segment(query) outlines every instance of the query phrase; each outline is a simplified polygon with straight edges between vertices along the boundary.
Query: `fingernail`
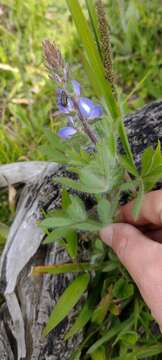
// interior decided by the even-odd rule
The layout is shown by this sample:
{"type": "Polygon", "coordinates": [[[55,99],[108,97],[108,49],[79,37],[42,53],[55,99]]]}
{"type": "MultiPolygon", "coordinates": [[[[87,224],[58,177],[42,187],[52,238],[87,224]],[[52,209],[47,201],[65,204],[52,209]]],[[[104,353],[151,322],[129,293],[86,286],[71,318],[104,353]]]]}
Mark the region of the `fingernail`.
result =
{"type": "Polygon", "coordinates": [[[111,247],[112,247],[113,232],[113,228],[110,224],[110,226],[108,226],[102,229],[100,232],[101,239],[108,245],[111,247]]]}

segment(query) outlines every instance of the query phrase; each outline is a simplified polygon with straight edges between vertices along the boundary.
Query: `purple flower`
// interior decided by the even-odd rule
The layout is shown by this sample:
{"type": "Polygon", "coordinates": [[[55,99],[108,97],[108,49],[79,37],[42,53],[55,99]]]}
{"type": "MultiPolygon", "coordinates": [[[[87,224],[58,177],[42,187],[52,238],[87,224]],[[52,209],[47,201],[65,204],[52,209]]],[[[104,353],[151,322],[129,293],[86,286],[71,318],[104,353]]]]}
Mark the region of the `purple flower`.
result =
{"type": "Polygon", "coordinates": [[[79,82],[75,80],[73,80],[71,81],[73,88],[73,90],[76,96],[79,97],[81,93],[81,88],[79,82]]]}
{"type": "MultiPolygon", "coordinates": [[[[64,89],[60,88],[57,91],[57,103],[59,112],[67,115],[67,121],[68,119],[67,127],[65,127],[59,130],[58,135],[63,138],[66,139],[74,135],[77,131],[73,126],[77,118],[77,111],[73,102],[73,98],[72,96],[68,96],[66,91],[64,89]]],[[[79,82],[75,80],[72,80],[71,83],[72,85],[75,98],[78,104],[79,110],[83,117],[88,120],[92,120],[101,117],[103,112],[102,109],[101,105],[97,104],[95,105],[92,100],[86,97],[81,97],[81,88],[79,82]]]]}
{"type": "Polygon", "coordinates": [[[95,105],[91,99],[85,97],[81,97],[79,100],[79,107],[80,111],[85,118],[89,120],[95,119],[101,117],[102,115],[102,109],[101,105],[95,105]]]}
{"type": "Polygon", "coordinates": [[[68,126],[67,127],[61,128],[58,133],[58,136],[64,139],[67,139],[74,135],[77,131],[77,130],[72,127],[68,126]]]}
{"type": "MultiPolygon", "coordinates": [[[[96,106],[93,102],[93,101],[86,97],[80,97],[80,85],[78,81],[74,80],[72,80],[72,84],[75,96],[78,97],[78,102],[80,111],[82,115],[83,116],[88,120],[90,120],[98,118],[102,116],[102,109],[101,105],[97,104],[96,106]]],[[[75,108],[72,100],[73,99],[68,96],[67,95],[64,89],[58,89],[57,92],[57,99],[58,109],[60,113],[64,113],[68,115],[70,113],[75,111],[75,108]]]]}

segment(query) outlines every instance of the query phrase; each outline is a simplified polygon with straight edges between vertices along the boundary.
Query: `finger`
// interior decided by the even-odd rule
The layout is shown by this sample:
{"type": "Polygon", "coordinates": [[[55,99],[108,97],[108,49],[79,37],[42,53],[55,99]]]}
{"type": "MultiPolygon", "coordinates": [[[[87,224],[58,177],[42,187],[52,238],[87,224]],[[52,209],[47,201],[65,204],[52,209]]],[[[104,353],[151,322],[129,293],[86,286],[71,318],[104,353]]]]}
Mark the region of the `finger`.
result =
{"type": "Polygon", "coordinates": [[[156,190],[158,191],[153,191],[146,194],[145,194],[140,212],[139,218],[136,221],[133,217],[132,210],[134,206],[134,200],[123,206],[121,208],[119,212],[119,221],[121,222],[125,222],[133,224],[138,226],[139,225],[144,225],[150,223],[160,226],[162,226],[162,190],[156,190]]]}
{"type": "Polygon", "coordinates": [[[162,245],[156,242],[149,239],[133,226],[128,224],[113,224],[103,229],[100,234],[102,239],[107,245],[111,246],[123,264],[127,269],[136,283],[145,301],[151,310],[152,314],[162,328],[162,276],[161,278],[162,270],[162,245]]]}

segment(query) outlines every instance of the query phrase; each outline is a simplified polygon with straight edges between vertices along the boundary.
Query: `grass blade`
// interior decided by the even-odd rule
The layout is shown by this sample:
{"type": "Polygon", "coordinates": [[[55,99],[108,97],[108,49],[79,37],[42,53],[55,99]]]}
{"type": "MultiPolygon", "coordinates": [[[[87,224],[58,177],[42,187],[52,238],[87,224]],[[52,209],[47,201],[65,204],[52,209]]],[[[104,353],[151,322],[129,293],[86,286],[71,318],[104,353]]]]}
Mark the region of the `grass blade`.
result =
{"type": "Polygon", "coordinates": [[[75,279],[66,289],[59,299],[58,302],[54,308],[48,320],[48,322],[43,332],[44,337],[45,336],[53,329],[64,319],[79,300],[81,296],[84,292],[86,289],[89,282],[90,278],[89,274],[83,274],[75,279]]]}

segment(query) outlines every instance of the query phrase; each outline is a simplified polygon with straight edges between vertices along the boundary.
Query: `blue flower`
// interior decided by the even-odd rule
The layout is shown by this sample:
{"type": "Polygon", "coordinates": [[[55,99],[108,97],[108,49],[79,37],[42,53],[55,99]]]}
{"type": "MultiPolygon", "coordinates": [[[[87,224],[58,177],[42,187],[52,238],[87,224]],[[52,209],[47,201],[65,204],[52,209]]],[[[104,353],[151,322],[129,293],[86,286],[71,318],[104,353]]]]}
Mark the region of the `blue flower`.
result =
{"type": "MultiPolygon", "coordinates": [[[[88,120],[96,119],[97,118],[101,117],[103,112],[102,109],[101,105],[97,104],[96,106],[93,102],[93,101],[86,97],[80,97],[81,92],[79,82],[75,80],[72,80],[72,84],[74,93],[78,100],[79,109],[82,115],[83,116],[88,120]]],[[[60,113],[68,114],[75,111],[75,108],[72,100],[73,99],[66,95],[66,94],[65,90],[61,88],[57,90],[57,99],[58,109],[60,113]]]]}
{"type": "MultiPolygon", "coordinates": [[[[77,112],[75,107],[73,101],[72,97],[68,96],[64,89],[60,88],[57,91],[57,103],[59,112],[67,115],[68,119],[68,126],[59,130],[58,134],[59,136],[65,139],[69,138],[70,137],[76,133],[77,131],[73,126],[76,120],[77,116],[77,112]]],[[[75,80],[72,80],[71,82],[76,100],[78,104],[79,110],[83,117],[88,120],[92,120],[101,117],[103,113],[101,105],[97,104],[95,105],[92,100],[86,97],[81,97],[81,88],[79,82],[75,80]]]]}
{"type": "Polygon", "coordinates": [[[102,109],[101,105],[95,105],[91,99],[85,97],[81,97],[79,100],[79,107],[80,111],[84,118],[90,120],[98,118],[102,116],[102,109]]]}
{"type": "Polygon", "coordinates": [[[73,80],[71,81],[73,88],[73,90],[76,96],[79,97],[81,93],[81,88],[79,82],[75,80],[73,80]]]}
{"type": "Polygon", "coordinates": [[[67,127],[61,128],[58,133],[58,136],[64,139],[67,139],[74,135],[77,131],[77,130],[72,127],[68,126],[67,127]]]}

